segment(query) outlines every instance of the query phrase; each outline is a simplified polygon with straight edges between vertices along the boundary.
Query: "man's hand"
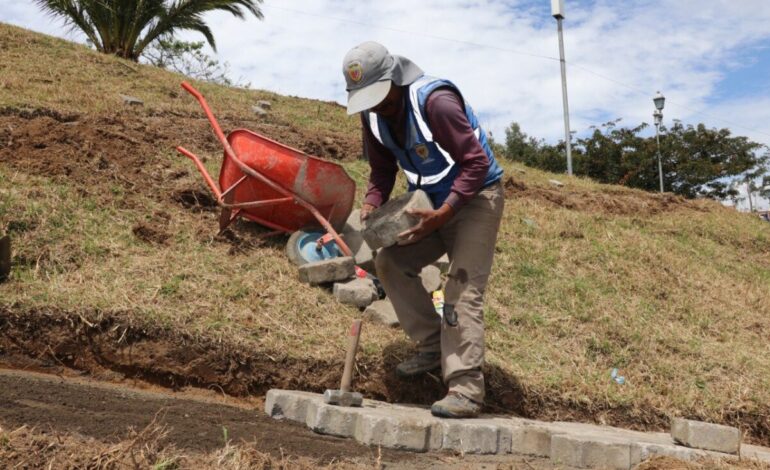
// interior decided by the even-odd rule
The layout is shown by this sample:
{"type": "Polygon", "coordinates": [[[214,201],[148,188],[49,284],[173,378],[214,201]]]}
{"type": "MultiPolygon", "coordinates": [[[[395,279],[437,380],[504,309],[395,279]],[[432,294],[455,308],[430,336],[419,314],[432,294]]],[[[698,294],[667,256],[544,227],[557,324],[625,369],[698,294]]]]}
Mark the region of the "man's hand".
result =
{"type": "Polygon", "coordinates": [[[372,205],[367,203],[364,203],[361,208],[360,211],[360,221],[363,223],[376,208],[372,205]]]}
{"type": "Polygon", "coordinates": [[[399,245],[406,245],[415,243],[429,235],[449,221],[455,212],[449,204],[443,204],[438,210],[432,210],[410,209],[408,213],[419,216],[421,220],[416,226],[399,234],[399,245]]]}

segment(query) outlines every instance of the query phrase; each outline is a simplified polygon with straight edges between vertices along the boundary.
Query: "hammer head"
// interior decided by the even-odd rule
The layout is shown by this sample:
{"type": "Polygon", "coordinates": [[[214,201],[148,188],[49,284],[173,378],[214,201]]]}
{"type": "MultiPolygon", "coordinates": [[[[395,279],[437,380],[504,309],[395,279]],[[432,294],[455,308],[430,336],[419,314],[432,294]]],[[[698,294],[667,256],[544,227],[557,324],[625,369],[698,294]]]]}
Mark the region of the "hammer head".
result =
{"type": "Polygon", "coordinates": [[[324,402],[327,404],[350,407],[360,407],[362,404],[363,398],[360,393],[347,391],[327,389],[324,394],[324,402]]]}

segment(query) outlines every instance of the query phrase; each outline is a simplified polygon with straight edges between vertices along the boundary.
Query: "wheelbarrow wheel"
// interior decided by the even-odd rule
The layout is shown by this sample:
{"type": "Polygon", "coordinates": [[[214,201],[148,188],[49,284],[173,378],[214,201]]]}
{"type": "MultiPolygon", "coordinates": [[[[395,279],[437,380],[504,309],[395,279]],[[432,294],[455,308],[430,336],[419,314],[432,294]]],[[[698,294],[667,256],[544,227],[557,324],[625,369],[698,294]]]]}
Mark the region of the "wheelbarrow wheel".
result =
{"type": "Polygon", "coordinates": [[[317,249],[317,241],[326,234],[319,230],[308,231],[300,230],[292,233],[288,240],[286,247],[286,252],[287,256],[295,265],[300,266],[309,263],[330,259],[341,256],[341,252],[337,246],[336,242],[332,241],[322,246],[320,250],[317,249]]]}

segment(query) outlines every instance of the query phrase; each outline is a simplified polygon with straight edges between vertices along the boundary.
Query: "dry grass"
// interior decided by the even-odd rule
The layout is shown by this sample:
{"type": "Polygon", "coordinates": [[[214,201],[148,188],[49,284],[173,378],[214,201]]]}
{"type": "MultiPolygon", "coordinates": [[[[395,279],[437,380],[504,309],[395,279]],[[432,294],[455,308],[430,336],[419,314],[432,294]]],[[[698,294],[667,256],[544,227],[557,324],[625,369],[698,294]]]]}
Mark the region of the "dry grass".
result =
{"type": "MultiPolygon", "coordinates": [[[[0,105],[24,108],[52,108],[64,113],[87,114],[109,113],[124,106],[120,94],[133,96],[145,101],[140,112],[152,115],[159,114],[200,116],[198,105],[178,84],[187,77],[103,54],[95,54],[91,49],[42,34],[31,34],[25,29],[0,23],[0,105]]],[[[255,118],[251,108],[258,100],[269,100],[273,105],[271,119],[274,125],[342,133],[354,132],[358,123],[348,118],[340,105],[323,101],[286,97],[268,91],[227,88],[200,82],[194,82],[221,118],[255,118]]]]}
{"type": "Polygon", "coordinates": [[[752,470],[765,470],[770,468],[768,464],[747,460],[708,460],[697,462],[686,462],[670,457],[656,457],[642,463],[635,470],[737,470],[741,469],[752,470]]]}
{"type": "Polygon", "coordinates": [[[6,468],[65,469],[84,469],[103,470],[126,469],[179,470],[185,469],[238,470],[244,469],[265,470],[271,469],[292,470],[313,470],[318,469],[333,470],[376,469],[380,467],[377,461],[365,461],[361,458],[324,464],[309,458],[285,455],[275,456],[258,450],[254,443],[226,443],[221,449],[207,453],[184,451],[164,443],[165,429],[152,422],[143,430],[131,433],[118,443],[110,444],[75,434],[65,434],[54,432],[44,432],[24,426],[18,429],[5,431],[0,427],[0,461],[6,468]]]}
{"type": "MultiPolygon", "coordinates": [[[[515,375],[538,385],[539,392],[597,410],[596,419],[601,421],[603,408],[626,409],[629,421],[655,419],[644,411],[655,410],[664,416],[681,414],[710,420],[742,424],[735,416],[745,414],[744,426],[768,426],[770,351],[767,340],[770,325],[767,295],[770,278],[767,225],[713,204],[704,205],[708,211],[676,210],[647,217],[564,210],[542,201],[510,200],[500,237],[487,314],[491,360],[508,365],[515,375]],[[610,370],[617,367],[627,382],[621,386],[610,379],[610,370]]],[[[604,187],[593,185],[593,191],[605,191],[604,187]]]]}
{"type": "MultiPolygon", "coordinates": [[[[508,199],[486,306],[489,362],[518,379],[531,402],[561,406],[529,411],[543,417],[568,416],[572,406],[595,420],[639,426],[660,426],[667,416],[681,415],[737,425],[770,444],[770,305],[767,297],[770,286],[770,225],[711,203],[672,204],[655,214],[606,210],[607,201],[623,198],[658,204],[657,196],[505,164],[506,173],[527,184],[527,191],[508,199]],[[558,190],[584,202],[579,209],[568,209],[541,194],[558,190]],[[611,381],[610,370],[616,366],[627,380],[623,386],[611,381]],[[560,178],[567,186],[555,190],[547,180],[560,178]]],[[[235,228],[239,243],[215,238],[216,213],[191,211],[165,200],[139,197],[116,188],[108,199],[95,199],[64,179],[14,172],[0,163],[0,226],[12,234],[15,253],[12,281],[0,286],[0,300],[18,310],[50,305],[66,310],[130,311],[139,322],[146,318],[178,329],[242,342],[253,351],[282,351],[294,358],[338,359],[344,347],[345,324],[359,312],[336,303],[326,290],[308,288],[296,281],[296,271],[283,256],[283,239],[258,240],[258,231],[244,224],[235,228]],[[133,234],[137,224],[150,221],[164,213],[166,244],[146,243],[133,234]]],[[[52,108],[75,113],[103,113],[118,105],[117,92],[146,99],[145,113],[198,113],[195,104],[177,90],[178,76],[111,58],[53,39],[3,25],[0,29],[0,106],[52,108]],[[82,64],[76,71],[56,64],[82,64]]],[[[246,116],[250,102],[264,97],[274,102],[275,115],[288,125],[356,135],[357,124],[334,105],[250,91],[200,85],[215,109],[246,116]]],[[[376,358],[385,346],[402,337],[402,332],[367,325],[362,354],[376,358]]],[[[351,162],[344,164],[361,188],[367,174],[365,163],[351,162]]],[[[197,174],[180,178],[179,187],[201,187],[197,174]]],[[[217,172],[218,152],[203,152],[212,171],[217,172]]]]}

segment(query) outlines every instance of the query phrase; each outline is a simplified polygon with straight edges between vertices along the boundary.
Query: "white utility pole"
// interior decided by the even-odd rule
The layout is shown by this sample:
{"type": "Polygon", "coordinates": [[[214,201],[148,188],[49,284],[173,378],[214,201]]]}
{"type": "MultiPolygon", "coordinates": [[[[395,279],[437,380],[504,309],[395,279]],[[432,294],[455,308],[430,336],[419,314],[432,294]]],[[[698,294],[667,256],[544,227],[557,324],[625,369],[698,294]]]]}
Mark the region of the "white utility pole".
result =
{"type": "Polygon", "coordinates": [[[569,112],[566,75],[566,67],[563,36],[564,0],[551,0],[552,15],[557,21],[560,57],[562,86],[563,108],[565,131],[566,157],[567,159],[567,174],[573,175],[572,165],[571,148],[571,136],[569,118],[569,112]]]}

